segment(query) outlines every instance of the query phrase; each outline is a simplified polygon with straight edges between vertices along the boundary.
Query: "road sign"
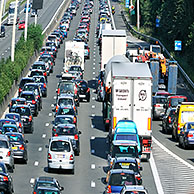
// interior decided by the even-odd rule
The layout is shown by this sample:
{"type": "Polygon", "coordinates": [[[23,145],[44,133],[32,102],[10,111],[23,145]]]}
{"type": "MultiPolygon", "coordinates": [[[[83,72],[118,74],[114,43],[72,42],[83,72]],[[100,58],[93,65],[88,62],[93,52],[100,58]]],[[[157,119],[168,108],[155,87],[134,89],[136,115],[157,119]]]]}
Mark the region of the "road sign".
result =
{"type": "Polygon", "coordinates": [[[182,41],[178,40],[175,40],[175,45],[174,43],[175,47],[175,49],[174,47],[175,51],[182,51],[182,41]]]}

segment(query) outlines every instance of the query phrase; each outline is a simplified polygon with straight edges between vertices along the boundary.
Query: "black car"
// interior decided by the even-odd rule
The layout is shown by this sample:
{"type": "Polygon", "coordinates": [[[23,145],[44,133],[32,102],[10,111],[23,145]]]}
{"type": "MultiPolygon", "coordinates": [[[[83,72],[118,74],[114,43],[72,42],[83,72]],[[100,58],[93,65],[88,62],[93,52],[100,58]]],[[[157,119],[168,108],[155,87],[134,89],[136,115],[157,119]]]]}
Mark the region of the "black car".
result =
{"type": "Polygon", "coordinates": [[[12,178],[8,173],[7,169],[4,163],[2,162],[0,162],[0,191],[3,191],[5,193],[10,193],[10,194],[14,192],[13,187],[13,182],[12,178]]]}
{"type": "Polygon", "coordinates": [[[44,70],[36,69],[32,69],[34,70],[31,70],[29,77],[38,76],[44,76],[46,80],[47,82],[48,80],[47,79],[47,75],[43,74],[45,73],[44,70]]]}
{"type": "Polygon", "coordinates": [[[35,97],[38,102],[38,110],[40,111],[42,108],[42,95],[40,87],[41,86],[37,83],[29,83],[25,84],[25,85],[23,89],[23,91],[33,91],[35,95],[35,97]]]}
{"type": "Polygon", "coordinates": [[[87,81],[83,80],[78,80],[78,81],[76,80],[78,88],[78,94],[80,101],[85,100],[87,100],[88,103],[90,100],[90,87],[89,89],[87,81]]]}
{"type": "Polygon", "coordinates": [[[3,25],[1,25],[0,36],[1,37],[5,37],[5,26],[3,25]]]}
{"type": "Polygon", "coordinates": [[[79,144],[80,140],[79,136],[81,133],[81,131],[78,131],[75,125],[73,124],[58,124],[56,128],[52,131],[52,136],[68,136],[71,140],[74,152],[75,152],[75,155],[79,155],[80,151],[80,142],[79,144]]]}
{"type": "Polygon", "coordinates": [[[57,111],[55,116],[62,115],[70,115],[74,117],[78,117],[76,116],[76,112],[72,106],[65,106],[61,105],[60,107],[59,105],[58,111],[57,111]]]}
{"type": "Polygon", "coordinates": [[[61,191],[65,189],[64,188],[60,186],[60,185],[57,179],[56,179],[52,177],[40,177],[36,178],[36,179],[33,186],[33,193],[38,193],[37,190],[38,192],[38,187],[44,187],[42,186],[47,187],[51,187],[56,188],[61,191]]]}
{"type": "Polygon", "coordinates": [[[28,143],[28,141],[26,140],[24,140],[23,135],[21,133],[13,132],[9,132],[5,134],[8,136],[9,140],[10,144],[11,142],[12,148],[13,158],[15,159],[22,160],[26,165],[28,158],[27,151],[27,147],[26,143],[28,143]]]}
{"type": "Polygon", "coordinates": [[[18,105],[26,105],[26,99],[25,98],[15,97],[17,98],[12,98],[11,101],[8,106],[9,108],[9,112],[14,112],[15,111],[15,107],[18,105]]]}
{"type": "Polygon", "coordinates": [[[36,61],[32,66],[32,70],[36,70],[36,69],[44,71],[43,72],[43,74],[47,80],[47,76],[50,72],[50,66],[47,66],[44,61],[36,61]]]}
{"type": "Polygon", "coordinates": [[[23,77],[21,80],[19,85],[18,96],[20,96],[21,91],[22,93],[23,88],[26,83],[31,83],[35,82],[34,78],[30,77],[23,77]]]}
{"type": "Polygon", "coordinates": [[[171,133],[173,129],[173,120],[174,122],[176,108],[171,108],[171,107],[167,109],[166,113],[163,117],[162,122],[162,131],[165,133],[171,133]]]}
{"type": "Polygon", "coordinates": [[[22,91],[22,93],[20,95],[21,97],[26,99],[27,104],[30,105],[31,110],[34,116],[37,116],[38,114],[38,100],[37,100],[33,91],[22,91]]]}
{"type": "Polygon", "coordinates": [[[33,131],[33,117],[31,111],[30,106],[26,105],[18,105],[15,110],[15,112],[20,114],[21,118],[21,119],[23,122],[24,132],[28,132],[32,133],[33,131]]]}

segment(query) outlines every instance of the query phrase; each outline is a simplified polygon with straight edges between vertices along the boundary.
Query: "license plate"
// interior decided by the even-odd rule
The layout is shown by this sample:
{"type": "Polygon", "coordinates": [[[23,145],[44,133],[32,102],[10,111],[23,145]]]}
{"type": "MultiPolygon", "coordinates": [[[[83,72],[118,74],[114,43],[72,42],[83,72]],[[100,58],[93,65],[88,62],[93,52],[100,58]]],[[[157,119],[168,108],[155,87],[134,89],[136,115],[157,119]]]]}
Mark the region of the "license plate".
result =
{"type": "Polygon", "coordinates": [[[12,147],[13,150],[17,150],[19,148],[15,146],[16,147],[12,147]]]}
{"type": "Polygon", "coordinates": [[[79,95],[79,97],[83,98],[87,96],[85,95],[79,95]]]}
{"type": "Polygon", "coordinates": [[[121,163],[122,166],[129,166],[131,164],[129,163],[121,163]]]}
{"type": "Polygon", "coordinates": [[[57,156],[56,154],[57,158],[65,158],[65,155],[61,154],[57,154],[57,156]]]}

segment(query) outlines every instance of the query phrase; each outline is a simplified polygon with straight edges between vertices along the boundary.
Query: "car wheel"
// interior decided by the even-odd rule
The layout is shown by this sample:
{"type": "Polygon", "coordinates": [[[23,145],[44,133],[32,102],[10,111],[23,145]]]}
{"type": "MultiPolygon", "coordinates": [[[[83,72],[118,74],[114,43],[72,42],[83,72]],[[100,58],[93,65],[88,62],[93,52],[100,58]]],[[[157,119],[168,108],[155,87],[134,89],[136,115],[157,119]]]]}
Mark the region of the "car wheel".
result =
{"type": "Polygon", "coordinates": [[[87,102],[90,102],[90,95],[87,99],[87,102]]]}
{"type": "Polygon", "coordinates": [[[44,97],[47,97],[47,91],[44,95],[44,97]]]}
{"type": "Polygon", "coordinates": [[[75,172],[73,168],[71,171],[71,174],[74,174],[75,172]]]}
{"type": "Polygon", "coordinates": [[[11,173],[15,172],[14,171],[14,165],[12,166],[10,166],[9,171],[11,173]]]}
{"type": "Polygon", "coordinates": [[[179,140],[179,146],[181,149],[182,145],[180,141],[180,137],[179,140]]]}
{"type": "Polygon", "coordinates": [[[48,165],[48,173],[51,173],[52,171],[52,170],[48,165]]]}

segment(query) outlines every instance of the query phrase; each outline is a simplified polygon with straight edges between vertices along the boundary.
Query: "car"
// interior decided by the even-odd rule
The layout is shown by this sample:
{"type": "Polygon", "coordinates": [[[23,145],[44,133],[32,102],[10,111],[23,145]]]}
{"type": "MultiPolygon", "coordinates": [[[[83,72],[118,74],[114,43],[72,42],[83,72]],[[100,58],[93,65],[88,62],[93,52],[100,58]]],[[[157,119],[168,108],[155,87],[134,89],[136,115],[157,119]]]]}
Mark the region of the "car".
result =
{"type": "Polygon", "coordinates": [[[46,177],[43,176],[36,178],[33,186],[33,192],[32,192],[33,194],[38,193],[37,190],[39,187],[51,187],[59,189],[60,191],[64,190],[64,188],[60,186],[60,185],[57,179],[56,179],[52,177],[46,177]]]}
{"type": "MultiPolygon", "coordinates": [[[[48,75],[51,73],[53,73],[53,68],[55,64],[54,58],[52,57],[50,57],[52,56],[48,54],[44,54],[39,57],[39,61],[40,61],[44,62],[46,66],[47,74],[48,75]]],[[[52,43],[54,43],[53,41],[52,43]]]]}
{"type": "Polygon", "coordinates": [[[0,162],[0,178],[1,176],[0,181],[0,191],[5,192],[3,193],[8,193],[12,194],[14,192],[13,185],[13,181],[12,177],[8,172],[6,165],[2,162],[0,162]]]}
{"type": "Polygon", "coordinates": [[[70,138],[72,143],[73,148],[75,155],[79,155],[80,151],[80,140],[79,136],[81,133],[81,131],[78,131],[76,126],[74,125],[76,124],[58,124],[56,128],[54,128],[52,132],[52,136],[66,136],[70,138]]]}
{"type": "Polygon", "coordinates": [[[38,110],[40,111],[42,108],[42,95],[40,87],[41,86],[37,83],[29,83],[25,84],[25,85],[23,89],[23,93],[25,91],[33,91],[38,104],[38,110]]]}
{"type": "Polygon", "coordinates": [[[24,132],[28,132],[32,133],[33,131],[33,116],[31,112],[30,106],[28,105],[17,105],[16,109],[15,107],[15,112],[19,114],[20,114],[21,118],[22,122],[23,120],[24,132]]]}
{"type": "MultiPolygon", "coordinates": [[[[138,185],[141,185],[142,183],[142,177],[140,171],[141,169],[142,171],[142,168],[138,162],[135,158],[125,157],[118,157],[120,158],[115,158],[115,160],[113,162],[112,168],[110,169],[124,169],[133,170],[135,174],[136,182],[137,180],[138,185]]],[[[110,170],[107,174],[107,179],[108,181],[108,177],[110,174],[110,170]]]]}
{"type": "Polygon", "coordinates": [[[185,149],[187,149],[189,147],[194,147],[194,122],[186,122],[184,126],[181,128],[180,133],[178,136],[179,144],[179,146],[185,149]]]}
{"type": "Polygon", "coordinates": [[[84,58],[86,59],[90,59],[90,49],[88,45],[89,44],[85,44],[84,47],[84,58]]]}
{"type": "Polygon", "coordinates": [[[79,79],[79,76],[82,80],[83,78],[84,69],[83,71],[81,67],[82,66],[76,65],[71,65],[68,71],[67,72],[74,75],[76,74],[79,79]]]}
{"type": "Polygon", "coordinates": [[[1,25],[0,30],[0,37],[5,37],[5,27],[2,23],[1,25]]]}
{"type": "Polygon", "coordinates": [[[158,119],[162,119],[163,116],[165,112],[164,104],[166,103],[167,99],[165,96],[154,96],[153,99],[153,106],[152,111],[153,109],[152,115],[153,113],[153,118],[154,120],[158,119]]]}
{"type": "Polygon", "coordinates": [[[53,49],[49,46],[45,46],[41,48],[40,55],[44,54],[45,53],[52,55],[50,56],[56,58],[56,51],[54,50],[53,52],[53,49]]]}
{"type": "Polygon", "coordinates": [[[110,170],[110,176],[105,189],[105,194],[112,193],[120,193],[123,187],[123,186],[128,185],[137,185],[137,183],[135,177],[134,171],[131,170],[115,169],[114,170],[110,170]]]}
{"type": "Polygon", "coordinates": [[[23,88],[26,83],[31,83],[35,82],[35,79],[31,77],[23,77],[20,82],[18,92],[18,96],[20,96],[21,91],[22,93],[23,88]]]}
{"type": "Polygon", "coordinates": [[[4,124],[8,124],[17,125],[16,121],[13,119],[3,118],[5,119],[0,119],[0,131],[1,131],[4,124]]]}
{"type": "Polygon", "coordinates": [[[40,87],[41,91],[43,97],[47,97],[47,84],[46,80],[44,76],[34,76],[35,82],[36,83],[38,83],[40,87]]]}
{"type": "Polygon", "coordinates": [[[45,71],[43,70],[38,69],[35,69],[31,70],[31,71],[29,75],[29,77],[38,76],[44,76],[46,80],[47,83],[48,79],[47,81],[47,75],[43,73],[45,73],[45,71]]]}
{"type": "Polygon", "coordinates": [[[9,111],[10,113],[15,111],[15,107],[18,105],[26,105],[26,99],[25,98],[15,97],[17,98],[12,98],[11,101],[8,106],[9,107],[9,111]]]}
{"type": "Polygon", "coordinates": [[[22,93],[20,95],[21,97],[26,99],[28,105],[29,105],[33,115],[36,116],[38,115],[38,100],[36,99],[34,91],[22,91],[22,93]]]}
{"type": "Polygon", "coordinates": [[[57,41],[57,37],[54,35],[49,35],[47,38],[46,42],[55,42],[55,43],[57,46],[58,49],[60,46],[59,42],[57,41]]]}
{"type": "Polygon", "coordinates": [[[28,158],[27,149],[27,145],[25,145],[29,142],[26,140],[24,140],[24,138],[22,134],[21,133],[13,132],[7,132],[6,135],[8,137],[9,141],[10,142],[12,146],[11,147],[13,154],[13,158],[19,160],[23,161],[26,165],[27,164],[28,158]]]}
{"type": "Polygon", "coordinates": [[[31,12],[31,17],[35,17],[35,15],[39,16],[38,15],[37,9],[32,9],[31,12]]]}
{"type": "Polygon", "coordinates": [[[167,110],[165,115],[163,116],[162,121],[162,131],[165,133],[172,133],[173,127],[173,123],[174,121],[176,108],[169,107],[167,110]]]}
{"type": "Polygon", "coordinates": [[[5,134],[9,132],[18,132],[19,134],[19,131],[17,125],[11,124],[4,124],[1,130],[1,134],[5,134]]]}
{"type": "Polygon", "coordinates": [[[37,61],[33,63],[31,70],[36,70],[36,69],[44,71],[43,72],[43,74],[47,80],[47,78],[48,74],[49,76],[50,70],[50,65],[49,64],[45,64],[45,62],[43,61],[37,61]]]}
{"type": "Polygon", "coordinates": [[[40,194],[61,194],[60,190],[58,188],[52,187],[38,187],[37,190],[37,192],[35,193],[40,194]]]}
{"type": "Polygon", "coordinates": [[[18,25],[18,30],[26,29],[25,28],[25,20],[21,20],[18,25]]]}
{"type": "Polygon", "coordinates": [[[48,166],[48,171],[50,171],[53,169],[64,169],[71,170],[71,173],[74,174],[75,160],[74,153],[72,145],[70,138],[63,136],[59,136],[57,137],[52,137],[49,144],[48,149],[48,160],[47,158],[48,166]]]}
{"type": "Polygon", "coordinates": [[[16,121],[17,126],[20,133],[24,133],[23,128],[23,123],[19,114],[17,113],[8,113],[5,115],[5,119],[12,119],[16,121]]]}
{"type": "Polygon", "coordinates": [[[90,102],[90,87],[89,89],[87,81],[83,80],[76,80],[77,85],[78,89],[78,94],[80,102],[81,101],[86,100],[88,102],[90,102]]]}
{"type": "Polygon", "coordinates": [[[15,167],[14,162],[13,153],[11,147],[11,143],[10,145],[9,140],[7,136],[5,135],[0,134],[0,158],[1,162],[5,162],[4,163],[7,167],[10,172],[13,172],[15,167]]]}
{"type": "Polygon", "coordinates": [[[148,194],[148,192],[144,186],[131,186],[125,185],[121,191],[121,193],[119,194],[136,194],[134,193],[139,194],[148,194]]]}

